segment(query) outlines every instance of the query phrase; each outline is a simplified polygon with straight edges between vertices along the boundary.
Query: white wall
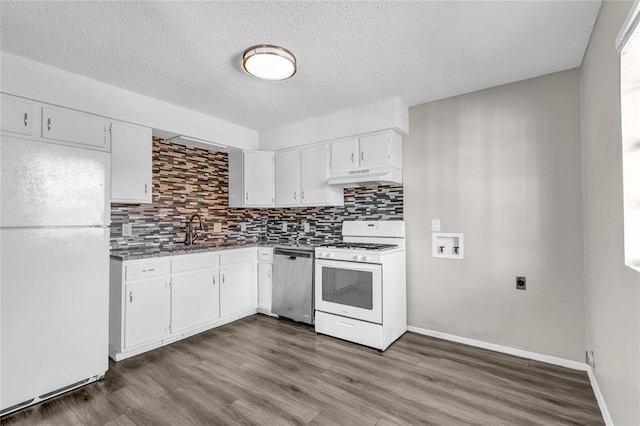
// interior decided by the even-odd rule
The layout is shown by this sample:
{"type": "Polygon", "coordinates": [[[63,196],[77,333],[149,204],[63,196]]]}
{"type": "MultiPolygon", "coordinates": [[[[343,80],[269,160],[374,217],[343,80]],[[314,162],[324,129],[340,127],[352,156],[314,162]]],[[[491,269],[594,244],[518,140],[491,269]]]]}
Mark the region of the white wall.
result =
{"type": "Polygon", "coordinates": [[[78,75],[74,74],[15,55],[1,52],[1,74],[0,91],[11,94],[58,105],[177,134],[181,134],[217,143],[245,149],[257,149],[259,141],[258,132],[209,116],[78,75]]]}
{"type": "Polygon", "coordinates": [[[407,134],[409,127],[407,106],[398,98],[390,98],[378,102],[340,111],[327,115],[308,119],[260,132],[260,149],[267,150],[277,150],[307,144],[352,136],[387,129],[395,129],[401,134],[407,134]]]}
{"type": "Polygon", "coordinates": [[[620,103],[620,58],[614,47],[615,38],[630,8],[631,2],[604,1],[584,59],[581,75],[582,101],[582,132],[585,252],[587,313],[587,347],[594,351],[596,364],[595,375],[614,423],[620,425],[640,425],[640,274],[625,265],[623,247],[623,205],[620,103]]]}
{"type": "Polygon", "coordinates": [[[578,69],[562,72],[413,107],[409,111],[410,135],[404,138],[405,219],[407,224],[408,323],[413,326],[576,361],[584,361],[585,339],[580,133],[580,83],[578,69]],[[431,255],[430,219],[441,219],[442,232],[464,232],[465,260],[434,259],[431,255]],[[515,290],[515,275],[527,276],[527,291],[515,290]]]}

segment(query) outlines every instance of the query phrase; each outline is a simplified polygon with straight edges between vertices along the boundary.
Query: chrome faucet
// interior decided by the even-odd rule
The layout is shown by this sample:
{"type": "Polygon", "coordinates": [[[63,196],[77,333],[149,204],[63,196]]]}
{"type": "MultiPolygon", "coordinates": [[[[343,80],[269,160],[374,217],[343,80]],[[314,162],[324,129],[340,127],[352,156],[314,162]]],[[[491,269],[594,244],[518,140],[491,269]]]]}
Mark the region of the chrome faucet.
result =
{"type": "Polygon", "coordinates": [[[194,213],[189,219],[187,224],[185,244],[191,247],[198,237],[196,230],[193,226],[193,221],[197,216],[198,219],[200,230],[204,230],[204,226],[201,218],[198,213],[194,213]]]}

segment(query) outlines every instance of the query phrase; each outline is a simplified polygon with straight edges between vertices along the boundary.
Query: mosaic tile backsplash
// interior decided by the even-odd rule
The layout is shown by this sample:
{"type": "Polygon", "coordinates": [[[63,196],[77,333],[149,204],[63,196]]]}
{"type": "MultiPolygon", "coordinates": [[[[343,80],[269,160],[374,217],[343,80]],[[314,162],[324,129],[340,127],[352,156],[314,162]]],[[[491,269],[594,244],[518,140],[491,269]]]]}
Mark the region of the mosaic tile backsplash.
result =
{"type": "Polygon", "coordinates": [[[228,208],[228,155],[222,152],[212,151],[169,143],[162,139],[153,138],[153,202],[149,204],[133,205],[111,204],[111,249],[116,254],[118,250],[142,248],[161,248],[184,243],[186,224],[192,213],[199,213],[205,225],[205,232],[198,232],[200,241],[211,244],[227,244],[260,241],[279,243],[320,243],[340,240],[341,223],[345,220],[403,220],[403,185],[390,185],[344,189],[344,206],[330,207],[247,209],[228,208]],[[133,237],[122,237],[122,226],[125,222],[132,224],[133,237]],[[221,224],[221,232],[214,232],[215,223],[221,224]],[[287,232],[282,231],[282,223],[287,221],[287,232]],[[304,233],[304,222],[309,224],[309,232],[304,233]],[[245,224],[246,229],[242,232],[240,224],[245,224]]]}

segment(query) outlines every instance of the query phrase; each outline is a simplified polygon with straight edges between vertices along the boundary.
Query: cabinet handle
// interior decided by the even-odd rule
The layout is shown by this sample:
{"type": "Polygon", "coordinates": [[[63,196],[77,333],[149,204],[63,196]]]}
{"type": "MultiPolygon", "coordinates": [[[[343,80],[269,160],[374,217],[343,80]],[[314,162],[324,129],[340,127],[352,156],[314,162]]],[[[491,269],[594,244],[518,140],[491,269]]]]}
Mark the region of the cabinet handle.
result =
{"type": "Polygon", "coordinates": [[[144,188],[144,193],[147,194],[148,192],[148,185],[146,182],[144,188]]]}
{"type": "Polygon", "coordinates": [[[295,201],[296,199],[297,201],[297,191],[294,191],[293,197],[295,201]]]}
{"type": "Polygon", "coordinates": [[[223,273],[222,276],[222,283],[225,283],[225,277],[223,273]]]}
{"type": "Polygon", "coordinates": [[[355,155],[354,153],[351,153],[351,162],[354,163],[355,155]]]}
{"type": "Polygon", "coordinates": [[[305,196],[305,194],[304,196],[305,192],[304,189],[301,193],[301,199],[304,200],[305,196]]]}
{"type": "Polygon", "coordinates": [[[133,299],[132,290],[130,293],[130,303],[132,303],[133,299]]]}
{"type": "Polygon", "coordinates": [[[142,272],[151,272],[155,270],[155,268],[151,268],[147,269],[143,269],[142,272]]]}
{"type": "Polygon", "coordinates": [[[48,118],[47,121],[47,130],[50,131],[51,131],[52,124],[51,122],[51,118],[48,118]]]}
{"type": "Polygon", "coordinates": [[[270,270],[267,271],[268,278],[271,278],[272,271],[270,270]]]}
{"type": "Polygon", "coordinates": [[[216,279],[214,274],[213,279],[213,285],[217,284],[216,283],[216,279]]]}
{"type": "Polygon", "coordinates": [[[248,192],[246,192],[245,198],[248,202],[248,192]]]}
{"type": "Polygon", "coordinates": [[[360,157],[362,163],[364,160],[364,151],[362,151],[360,157]]]}
{"type": "Polygon", "coordinates": [[[25,128],[28,124],[28,115],[25,111],[24,116],[24,120],[23,118],[25,128]]]}

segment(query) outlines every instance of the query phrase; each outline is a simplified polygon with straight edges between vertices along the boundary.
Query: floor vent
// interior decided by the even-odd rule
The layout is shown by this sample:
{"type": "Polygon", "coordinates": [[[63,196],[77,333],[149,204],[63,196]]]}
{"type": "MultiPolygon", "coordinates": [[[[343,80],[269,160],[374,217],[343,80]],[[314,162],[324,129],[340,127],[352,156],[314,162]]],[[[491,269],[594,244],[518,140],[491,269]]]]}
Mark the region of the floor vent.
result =
{"type": "Polygon", "coordinates": [[[58,389],[48,393],[44,394],[39,397],[41,399],[46,399],[57,394],[61,393],[79,386],[89,381],[89,379],[85,379],[75,383],[58,389]]]}
{"type": "Polygon", "coordinates": [[[16,405],[6,408],[0,411],[0,416],[5,415],[3,414],[8,413],[30,404],[34,401],[34,398],[30,399],[30,400],[16,404],[16,405]]]}

